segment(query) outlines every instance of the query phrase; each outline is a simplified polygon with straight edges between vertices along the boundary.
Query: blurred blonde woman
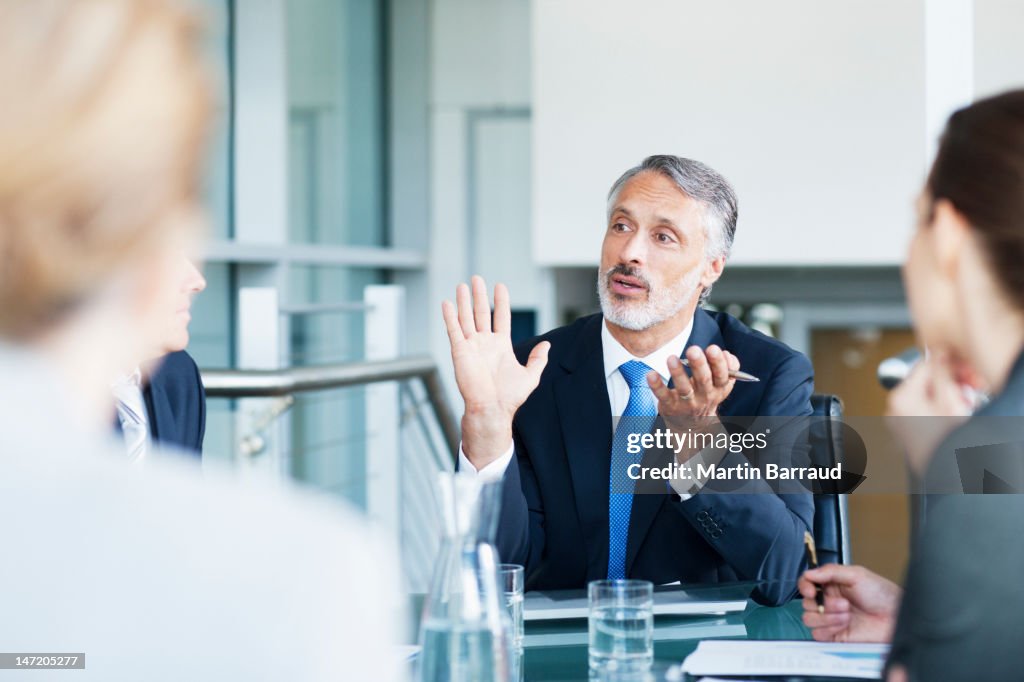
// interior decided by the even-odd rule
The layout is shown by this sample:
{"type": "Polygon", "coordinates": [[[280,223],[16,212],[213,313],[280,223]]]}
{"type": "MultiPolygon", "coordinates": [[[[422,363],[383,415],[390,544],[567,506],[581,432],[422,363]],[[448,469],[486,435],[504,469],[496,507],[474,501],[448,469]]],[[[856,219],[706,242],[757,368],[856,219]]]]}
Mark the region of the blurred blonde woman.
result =
{"type": "Polygon", "coordinates": [[[4,0],[0,5],[0,533],[5,547],[0,569],[0,641],[5,652],[84,652],[85,671],[73,674],[82,680],[390,679],[394,673],[390,648],[395,619],[382,596],[398,589],[394,561],[353,515],[332,503],[286,490],[235,485],[225,474],[201,478],[190,468],[155,456],[143,469],[126,465],[123,446],[108,439],[113,412],[109,378],[127,363],[143,363],[164,332],[166,303],[160,282],[175,272],[183,253],[196,253],[205,223],[197,192],[212,107],[210,84],[197,52],[198,22],[188,10],[172,0],[4,0]]]}

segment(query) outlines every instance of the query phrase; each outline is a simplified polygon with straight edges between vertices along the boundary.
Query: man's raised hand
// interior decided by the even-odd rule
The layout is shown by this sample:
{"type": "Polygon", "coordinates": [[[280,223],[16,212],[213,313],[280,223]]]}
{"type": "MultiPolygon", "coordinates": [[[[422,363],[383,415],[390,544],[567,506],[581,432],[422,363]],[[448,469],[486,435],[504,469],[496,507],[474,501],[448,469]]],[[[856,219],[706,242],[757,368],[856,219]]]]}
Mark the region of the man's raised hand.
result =
{"type": "Polygon", "coordinates": [[[446,300],[441,305],[450,343],[457,384],[466,406],[462,422],[463,453],[478,470],[503,454],[512,443],[511,427],[514,414],[538,384],[546,363],[550,344],[543,341],[533,348],[525,366],[521,365],[514,354],[511,341],[511,315],[508,290],[502,283],[495,286],[493,329],[486,285],[482,277],[473,276],[471,280],[472,290],[464,283],[457,285],[455,305],[446,300]]]}

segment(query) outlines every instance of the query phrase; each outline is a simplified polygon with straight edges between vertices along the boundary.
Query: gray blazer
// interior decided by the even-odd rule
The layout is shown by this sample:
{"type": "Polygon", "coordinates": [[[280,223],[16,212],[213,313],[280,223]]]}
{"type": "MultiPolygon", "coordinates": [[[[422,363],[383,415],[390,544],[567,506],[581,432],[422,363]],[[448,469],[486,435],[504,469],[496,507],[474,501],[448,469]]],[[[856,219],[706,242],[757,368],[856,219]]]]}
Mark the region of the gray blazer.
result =
{"type": "MultiPolygon", "coordinates": [[[[889,666],[897,663],[906,667],[912,680],[931,681],[1024,680],[1024,527],[1024,494],[929,495],[927,518],[914,544],[905,582],[906,587],[894,636],[889,666]]],[[[963,442],[965,436],[976,443],[1005,443],[1020,437],[1024,430],[1019,424],[1024,421],[1024,353],[1017,359],[1004,390],[940,446],[937,452],[952,451],[951,442],[963,442]],[[1017,437],[991,433],[993,425],[1001,424],[1017,437]]],[[[949,466],[950,457],[932,467],[949,466]]]]}

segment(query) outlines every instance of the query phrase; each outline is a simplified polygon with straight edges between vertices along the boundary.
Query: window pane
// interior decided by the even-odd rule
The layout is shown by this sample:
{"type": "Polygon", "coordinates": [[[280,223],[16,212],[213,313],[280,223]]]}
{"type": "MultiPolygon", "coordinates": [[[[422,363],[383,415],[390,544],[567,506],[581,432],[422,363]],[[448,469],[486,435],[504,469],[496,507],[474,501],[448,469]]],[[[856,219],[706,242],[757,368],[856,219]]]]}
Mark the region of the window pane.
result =
{"type": "MultiPolygon", "coordinates": [[[[342,496],[359,506],[365,505],[366,431],[365,387],[360,386],[298,395],[292,409],[290,455],[292,474],[295,478],[342,496]]],[[[296,366],[361,361],[365,356],[365,311],[359,308],[366,285],[385,282],[384,273],[380,270],[321,267],[292,267],[289,279],[289,305],[313,304],[340,305],[340,310],[321,310],[290,315],[291,353],[285,364],[296,366]]]]}
{"type": "Polygon", "coordinates": [[[214,84],[217,109],[210,143],[203,191],[211,225],[211,235],[214,239],[225,240],[231,237],[231,136],[230,132],[231,118],[230,21],[229,0],[203,0],[200,4],[206,23],[206,57],[215,78],[214,84]]]}
{"type": "Polygon", "coordinates": [[[314,305],[337,305],[338,309],[290,316],[290,353],[283,363],[288,366],[296,366],[361,361],[364,357],[364,311],[358,309],[362,302],[366,285],[385,283],[384,272],[380,270],[332,267],[306,267],[292,266],[289,273],[287,304],[291,306],[314,305]]]}
{"type": "MultiPolygon", "coordinates": [[[[228,368],[233,365],[232,348],[234,311],[233,266],[221,262],[205,265],[203,272],[207,285],[206,289],[197,296],[193,302],[188,351],[201,369],[228,368]]],[[[205,460],[231,460],[236,453],[235,423],[232,400],[210,398],[207,402],[206,426],[203,448],[205,460]]]]}
{"type": "Polygon", "coordinates": [[[289,234],[292,242],[361,245],[381,245],[385,243],[383,212],[383,103],[381,9],[378,0],[289,0],[287,7],[288,36],[287,51],[289,118],[289,234]]]}
{"type": "Polygon", "coordinates": [[[232,322],[233,314],[232,303],[234,295],[232,288],[231,266],[222,263],[206,264],[202,271],[207,283],[206,289],[195,297],[192,308],[192,320],[189,326],[190,336],[188,350],[201,368],[229,368],[232,364],[231,350],[232,346],[232,322]]]}

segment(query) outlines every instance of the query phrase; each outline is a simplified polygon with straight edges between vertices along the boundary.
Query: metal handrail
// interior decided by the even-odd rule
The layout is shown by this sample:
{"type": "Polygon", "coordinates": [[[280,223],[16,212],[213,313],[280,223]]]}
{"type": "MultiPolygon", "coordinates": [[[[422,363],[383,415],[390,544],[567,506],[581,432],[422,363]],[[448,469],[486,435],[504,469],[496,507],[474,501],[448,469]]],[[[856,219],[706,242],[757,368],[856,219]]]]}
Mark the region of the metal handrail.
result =
{"type": "Polygon", "coordinates": [[[203,369],[201,373],[206,394],[211,397],[234,398],[283,396],[293,394],[381,382],[420,379],[423,383],[432,409],[444,435],[452,457],[457,456],[460,439],[459,431],[444,394],[436,364],[428,355],[391,360],[285,368],[272,370],[203,369]]]}

